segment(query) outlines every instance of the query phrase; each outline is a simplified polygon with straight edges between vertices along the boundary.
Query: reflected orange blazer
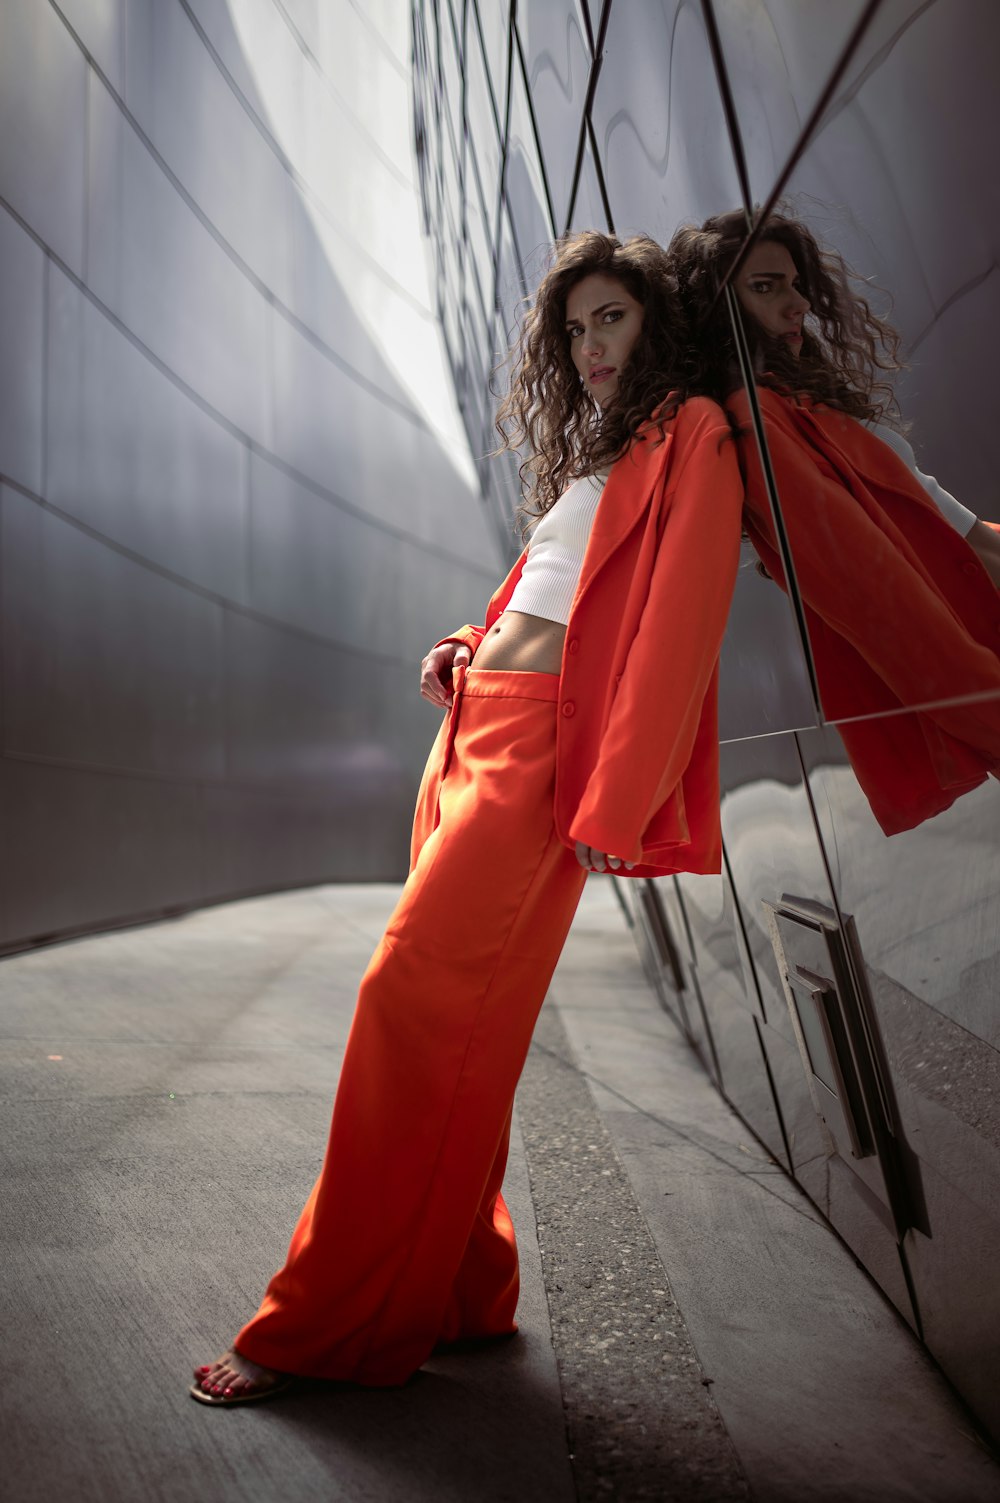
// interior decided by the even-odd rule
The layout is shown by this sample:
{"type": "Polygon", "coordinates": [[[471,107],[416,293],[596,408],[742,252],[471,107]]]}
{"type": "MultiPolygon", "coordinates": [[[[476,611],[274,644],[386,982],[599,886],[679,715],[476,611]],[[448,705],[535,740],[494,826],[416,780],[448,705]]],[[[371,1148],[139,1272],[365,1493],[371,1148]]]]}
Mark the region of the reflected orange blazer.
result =
{"type": "MultiPolygon", "coordinates": [[[[1000,766],[1000,596],[967,541],[946,521],[902,459],[863,424],[833,409],[796,402],[764,387],[757,391],[826,719],[837,724],[855,772],[886,834],[908,829],[944,809],[1000,766]]],[[[747,436],[739,441],[746,473],[745,526],[775,583],[787,589],[746,395],[741,391],[729,401],[730,412],[747,436]]]]}
{"type": "MultiPolygon", "coordinates": [[[[719,872],[721,861],[718,767],[718,658],[736,578],[740,545],[743,486],[729,423],[719,405],[701,396],[684,403],[660,433],[655,414],[612,468],[597,509],[567,627],[558,704],[554,824],[561,840],[571,848],[576,841],[636,863],[632,876],[647,877],[682,871],[719,872]]],[[[442,640],[460,640],[475,650],[508,603],[527,556],[525,550],[491,600],[483,627],[466,626],[442,640]]]]}

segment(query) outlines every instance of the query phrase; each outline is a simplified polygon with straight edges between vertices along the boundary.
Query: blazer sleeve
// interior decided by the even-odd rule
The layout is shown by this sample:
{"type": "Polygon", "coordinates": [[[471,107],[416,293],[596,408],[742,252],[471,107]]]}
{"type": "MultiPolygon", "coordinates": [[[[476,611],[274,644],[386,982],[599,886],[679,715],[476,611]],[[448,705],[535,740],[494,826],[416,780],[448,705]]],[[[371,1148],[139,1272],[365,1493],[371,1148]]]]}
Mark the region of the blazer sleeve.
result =
{"type": "MultiPolygon", "coordinates": [[[[997,692],[1000,676],[995,648],[982,643],[956,614],[947,596],[938,588],[924,551],[931,545],[925,532],[888,530],[860,503],[845,479],[821,469],[817,452],[802,438],[765,414],[768,447],[789,541],[796,580],[803,603],[857,652],[905,708],[968,695],[997,692]]],[[[839,719],[855,714],[850,676],[822,673],[819,686],[828,718],[839,719]]],[[[773,525],[755,461],[749,459],[748,525],[758,527],[773,548],[773,525]]]]}
{"type": "Polygon", "coordinates": [[[469,646],[474,656],[485,634],[485,628],[467,624],[435,643],[432,648],[445,645],[450,642],[454,642],[469,646]]]}
{"type": "Polygon", "coordinates": [[[743,485],[730,427],[713,423],[696,437],[677,474],[668,481],[669,505],[638,629],[630,645],[594,767],[570,827],[570,839],[638,863],[647,824],[677,788],[691,759],[708,692],[714,692],[715,672],[735,584],[740,550],[743,485]]]}

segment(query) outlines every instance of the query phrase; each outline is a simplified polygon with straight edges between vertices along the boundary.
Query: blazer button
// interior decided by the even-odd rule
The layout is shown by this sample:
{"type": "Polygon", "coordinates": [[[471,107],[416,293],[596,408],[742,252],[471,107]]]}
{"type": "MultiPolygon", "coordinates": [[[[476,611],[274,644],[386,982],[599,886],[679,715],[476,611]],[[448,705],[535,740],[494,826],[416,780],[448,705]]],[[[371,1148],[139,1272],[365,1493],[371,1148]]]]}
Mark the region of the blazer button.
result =
{"type": "Polygon", "coordinates": [[[977,575],[980,570],[980,565],[969,561],[962,564],[962,569],[964,574],[970,577],[977,575]]]}
{"type": "Polygon", "coordinates": [[[572,656],[579,652],[579,640],[575,637],[570,639],[567,645],[567,650],[572,656]]]}
{"type": "Polygon", "coordinates": [[[570,700],[564,703],[562,707],[562,713],[564,717],[569,718],[575,714],[575,703],[570,700]]]}

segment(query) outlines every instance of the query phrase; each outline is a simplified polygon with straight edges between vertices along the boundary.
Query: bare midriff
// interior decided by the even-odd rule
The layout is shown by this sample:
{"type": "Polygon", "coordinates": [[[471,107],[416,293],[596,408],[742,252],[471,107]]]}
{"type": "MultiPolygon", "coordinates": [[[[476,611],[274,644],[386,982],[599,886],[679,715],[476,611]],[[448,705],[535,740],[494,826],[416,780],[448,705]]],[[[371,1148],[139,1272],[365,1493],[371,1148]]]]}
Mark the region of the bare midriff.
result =
{"type": "Polygon", "coordinates": [[[477,669],[486,669],[557,674],[561,671],[563,647],[566,631],[566,625],[530,614],[506,610],[484,637],[473,658],[472,666],[477,669]]]}

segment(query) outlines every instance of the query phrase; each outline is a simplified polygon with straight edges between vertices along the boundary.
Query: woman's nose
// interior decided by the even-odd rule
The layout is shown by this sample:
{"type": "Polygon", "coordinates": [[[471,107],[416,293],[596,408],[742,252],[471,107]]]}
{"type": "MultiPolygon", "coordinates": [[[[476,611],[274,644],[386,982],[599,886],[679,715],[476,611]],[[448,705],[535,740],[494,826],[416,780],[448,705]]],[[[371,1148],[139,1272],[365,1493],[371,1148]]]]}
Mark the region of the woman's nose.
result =
{"type": "Polygon", "coordinates": [[[585,332],[582,343],[583,353],[588,356],[597,355],[602,354],[603,347],[599,332],[595,331],[585,332]]]}
{"type": "Polygon", "coordinates": [[[809,311],[811,305],[807,297],[797,289],[793,289],[793,296],[792,305],[793,311],[804,314],[809,311]]]}

